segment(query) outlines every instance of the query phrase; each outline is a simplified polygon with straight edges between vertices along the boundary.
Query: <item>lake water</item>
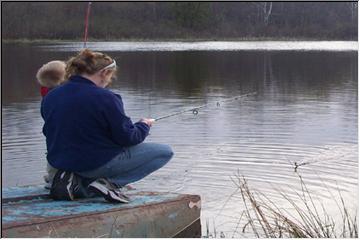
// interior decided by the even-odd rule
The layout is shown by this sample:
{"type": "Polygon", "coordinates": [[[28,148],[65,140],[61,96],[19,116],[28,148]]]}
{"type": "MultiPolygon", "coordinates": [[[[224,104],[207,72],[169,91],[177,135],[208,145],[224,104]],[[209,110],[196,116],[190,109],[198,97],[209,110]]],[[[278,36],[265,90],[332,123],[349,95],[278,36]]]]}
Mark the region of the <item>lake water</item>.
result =
{"type": "MultiPolygon", "coordinates": [[[[138,189],[200,194],[202,199],[202,215],[203,231],[206,236],[206,221],[212,232],[222,233],[227,237],[251,236],[250,230],[241,233],[242,227],[237,227],[243,209],[239,193],[233,194],[237,188],[232,180],[238,174],[247,177],[250,187],[264,194],[275,202],[287,205],[276,189],[280,189],[290,196],[295,196],[294,190],[301,191],[298,175],[294,171],[294,164],[306,163],[297,168],[312,194],[329,208],[329,212],[336,216],[335,205],[331,198],[340,191],[349,209],[354,212],[358,207],[358,121],[357,42],[278,42],[255,42],[247,44],[243,42],[167,43],[89,43],[90,48],[106,52],[116,59],[119,67],[117,80],[111,85],[112,90],[122,95],[127,114],[135,121],[142,117],[157,117],[207,103],[210,105],[200,110],[197,116],[190,112],[157,122],[146,141],[166,143],[172,146],[175,156],[164,168],[133,185],[138,189]],[[215,102],[256,91],[256,95],[222,104],[218,107],[215,102]]],[[[45,154],[46,150],[45,140],[41,132],[43,122],[40,116],[39,109],[41,99],[35,77],[37,69],[47,61],[68,58],[81,47],[81,43],[62,43],[49,45],[3,44],[2,73],[2,186],[28,185],[42,183],[46,164],[45,154]]]]}

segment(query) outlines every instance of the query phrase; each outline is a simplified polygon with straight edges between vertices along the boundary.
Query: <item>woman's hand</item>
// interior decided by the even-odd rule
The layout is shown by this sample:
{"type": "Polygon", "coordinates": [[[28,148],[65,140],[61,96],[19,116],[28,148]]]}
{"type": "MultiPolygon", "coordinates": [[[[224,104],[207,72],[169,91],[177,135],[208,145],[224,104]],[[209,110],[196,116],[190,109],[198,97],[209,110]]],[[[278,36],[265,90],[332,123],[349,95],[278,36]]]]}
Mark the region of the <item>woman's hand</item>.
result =
{"type": "Polygon", "coordinates": [[[139,121],[141,122],[143,122],[146,123],[150,128],[152,125],[155,121],[155,119],[144,118],[139,121]]]}

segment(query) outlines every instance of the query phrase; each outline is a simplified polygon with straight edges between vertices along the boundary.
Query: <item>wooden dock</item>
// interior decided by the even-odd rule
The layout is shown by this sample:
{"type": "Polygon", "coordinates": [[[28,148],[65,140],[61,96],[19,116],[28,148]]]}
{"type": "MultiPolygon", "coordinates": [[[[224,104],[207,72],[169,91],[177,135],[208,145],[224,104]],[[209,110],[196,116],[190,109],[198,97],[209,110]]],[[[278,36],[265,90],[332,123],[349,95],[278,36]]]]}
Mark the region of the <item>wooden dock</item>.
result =
{"type": "Polygon", "coordinates": [[[131,202],[127,204],[120,204],[108,203],[102,198],[81,199],[74,201],[55,201],[49,198],[48,191],[41,186],[29,186],[25,187],[18,187],[4,188],[2,194],[2,237],[26,238],[31,237],[58,237],[65,238],[84,237],[88,238],[99,237],[109,237],[142,238],[149,237],[154,238],[185,237],[190,238],[201,237],[200,212],[200,196],[183,194],[128,191],[127,195],[131,198],[131,202]]]}

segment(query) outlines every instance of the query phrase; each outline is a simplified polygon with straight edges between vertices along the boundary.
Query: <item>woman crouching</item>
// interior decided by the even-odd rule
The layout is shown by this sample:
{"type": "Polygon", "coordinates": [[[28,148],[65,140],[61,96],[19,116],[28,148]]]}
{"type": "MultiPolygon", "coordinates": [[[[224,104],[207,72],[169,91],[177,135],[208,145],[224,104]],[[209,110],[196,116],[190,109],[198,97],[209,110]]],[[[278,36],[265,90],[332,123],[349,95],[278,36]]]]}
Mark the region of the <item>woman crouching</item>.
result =
{"type": "Polygon", "coordinates": [[[82,51],[67,62],[66,71],[68,81],[64,84],[51,91],[43,98],[41,106],[41,114],[45,122],[43,132],[46,138],[48,163],[57,170],[50,191],[52,198],[62,200],[72,200],[76,198],[91,197],[95,194],[100,194],[107,200],[111,202],[129,202],[128,197],[121,193],[120,189],[127,184],[141,179],[165,165],[173,155],[171,148],[167,145],[152,143],[142,143],[148,135],[154,120],[145,118],[135,123],[125,114],[121,96],[105,88],[111,81],[116,72],[116,62],[110,56],[97,52],[93,52],[87,49],[82,51]]]}

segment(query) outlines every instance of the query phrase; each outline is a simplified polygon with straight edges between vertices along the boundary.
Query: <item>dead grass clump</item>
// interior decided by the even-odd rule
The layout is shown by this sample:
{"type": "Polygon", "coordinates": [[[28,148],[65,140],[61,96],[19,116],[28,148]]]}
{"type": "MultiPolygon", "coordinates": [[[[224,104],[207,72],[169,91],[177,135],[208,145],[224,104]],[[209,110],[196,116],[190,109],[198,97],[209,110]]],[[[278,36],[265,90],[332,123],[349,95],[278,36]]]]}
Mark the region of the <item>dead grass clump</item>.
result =
{"type": "Polygon", "coordinates": [[[345,238],[358,238],[358,231],[357,212],[351,215],[345,204],[344,200],[339,190],[340,204],[334,197],[334,201],[341,214],[342,222],[337,222],[331,217],[327,208],[319,201],[313,197],[300,175],[298,174],[300,180],[302,192],[295,192],[296,199],[292,198],[280,190],[277,192],[291,205],[292,211],[286,209],[274,202],[265,195],[250,189],[247,181],[244,176],[237,175],[233,180],[236,185],[240,190],[242,202],[245,208],[244,213],[246,217],[246,222],[243,227],[242,231],[245,232],[249,227],[256,237],[279,238],[283,237],[288,238],[345,238]]]}

